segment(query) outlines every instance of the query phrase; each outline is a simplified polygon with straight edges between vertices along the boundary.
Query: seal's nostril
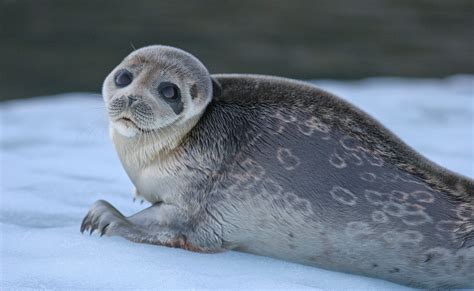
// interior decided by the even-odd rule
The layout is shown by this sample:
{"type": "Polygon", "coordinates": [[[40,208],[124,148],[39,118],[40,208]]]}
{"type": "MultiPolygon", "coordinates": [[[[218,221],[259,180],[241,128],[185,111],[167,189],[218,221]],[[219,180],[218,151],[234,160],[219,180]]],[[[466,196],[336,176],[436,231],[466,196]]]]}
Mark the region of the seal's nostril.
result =
{"type": "Polygon", "coordinates": [[[131,95],[129,96],[128,97],[128,104],[129,106],[133,104],[134,102],[138,100],[139,99],[135,96],[131,95]]]}

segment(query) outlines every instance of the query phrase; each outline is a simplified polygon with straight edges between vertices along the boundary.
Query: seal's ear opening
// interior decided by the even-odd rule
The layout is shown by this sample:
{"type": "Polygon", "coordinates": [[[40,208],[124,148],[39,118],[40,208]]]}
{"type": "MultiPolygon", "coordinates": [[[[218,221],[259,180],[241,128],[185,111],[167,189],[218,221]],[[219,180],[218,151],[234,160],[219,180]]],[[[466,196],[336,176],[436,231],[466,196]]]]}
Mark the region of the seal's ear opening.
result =
{"type": "Polygon", "coordinates": [[[212,96],[215,97],[220,97],[222,93],[222,88],[219,82],[213,77],[211,77],[212,85],[212,96]]]}

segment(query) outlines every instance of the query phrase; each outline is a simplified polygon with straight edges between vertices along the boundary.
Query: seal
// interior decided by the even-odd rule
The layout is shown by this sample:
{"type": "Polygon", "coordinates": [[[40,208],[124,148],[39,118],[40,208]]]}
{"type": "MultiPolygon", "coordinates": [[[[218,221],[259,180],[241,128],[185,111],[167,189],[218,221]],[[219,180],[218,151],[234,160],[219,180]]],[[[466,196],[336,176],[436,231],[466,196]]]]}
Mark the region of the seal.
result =
{"type": "Polygon", "coordinates": [[[110,134],[124,168],[136,188],[138,194],[153,205],[127,218],[106,201],[96,201],[84,219],[80,229],[112,236],[120,236],[130,241],[176,247],[199,252],[217,252],[232,249],[334,270],[376,277],[415,287],[436,288],[474,287],[474,181],[445,169],[425,159],[367,114],[335,96],[306,83],[283,78],[254,75],[210,75],[202,63],[187,52],[167,46],[149,46],[130,53],[104,80],[103,95],[110,121],[110,134]]]}

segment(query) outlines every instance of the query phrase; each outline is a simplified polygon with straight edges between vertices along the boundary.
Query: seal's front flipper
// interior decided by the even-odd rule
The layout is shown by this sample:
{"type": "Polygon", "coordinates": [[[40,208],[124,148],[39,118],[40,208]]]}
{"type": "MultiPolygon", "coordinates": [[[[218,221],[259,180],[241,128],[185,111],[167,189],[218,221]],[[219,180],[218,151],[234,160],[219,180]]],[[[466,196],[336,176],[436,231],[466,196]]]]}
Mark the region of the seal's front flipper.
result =
{"type": "Polygon", "coordinates": [[[83,220],[80,229],[81,233],[88,230],[91,234],[97,230],[100,235],[109,234],[114,230],[120,227],[130,227],[131,225],[121,213],[114,207],[106,201],[102,200],[97,200],[93,205],[83,220]]]}
{"type": "Polygon", "coordinates": [[[205,241],[199,238],[195,232],[187,228],[184,220],[188,215],[178,214],[180,209],[175,206],[159,203],[153,205],[127,218],[109,203],[103,200],[95,202],[84,219],[81,226],[81,232],[88,231],[92,234],[96,229],[101,235],[116,236],[120,236],[126,239],[134,242],[168,246],[180,248],[198,252],[213,252],[220,251],[220,247],[209,247],[205,241]],[[196,243],[202,240],[202,244],[196,243]]]}

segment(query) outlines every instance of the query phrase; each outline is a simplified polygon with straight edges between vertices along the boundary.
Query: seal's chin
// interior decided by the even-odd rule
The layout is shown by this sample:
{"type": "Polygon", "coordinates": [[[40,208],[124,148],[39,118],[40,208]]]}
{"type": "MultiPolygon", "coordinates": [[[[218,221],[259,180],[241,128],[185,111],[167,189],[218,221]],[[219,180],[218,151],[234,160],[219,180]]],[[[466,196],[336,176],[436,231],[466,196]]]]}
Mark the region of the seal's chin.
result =
{"type": "Polygon", "coordinates": [[[131,119],[127,118],[121,118],[119,119],[111,122],[112,127],[120,134],[126,137],[130,138],[135,136],[142,131],[140,129],[131,119]]]}

